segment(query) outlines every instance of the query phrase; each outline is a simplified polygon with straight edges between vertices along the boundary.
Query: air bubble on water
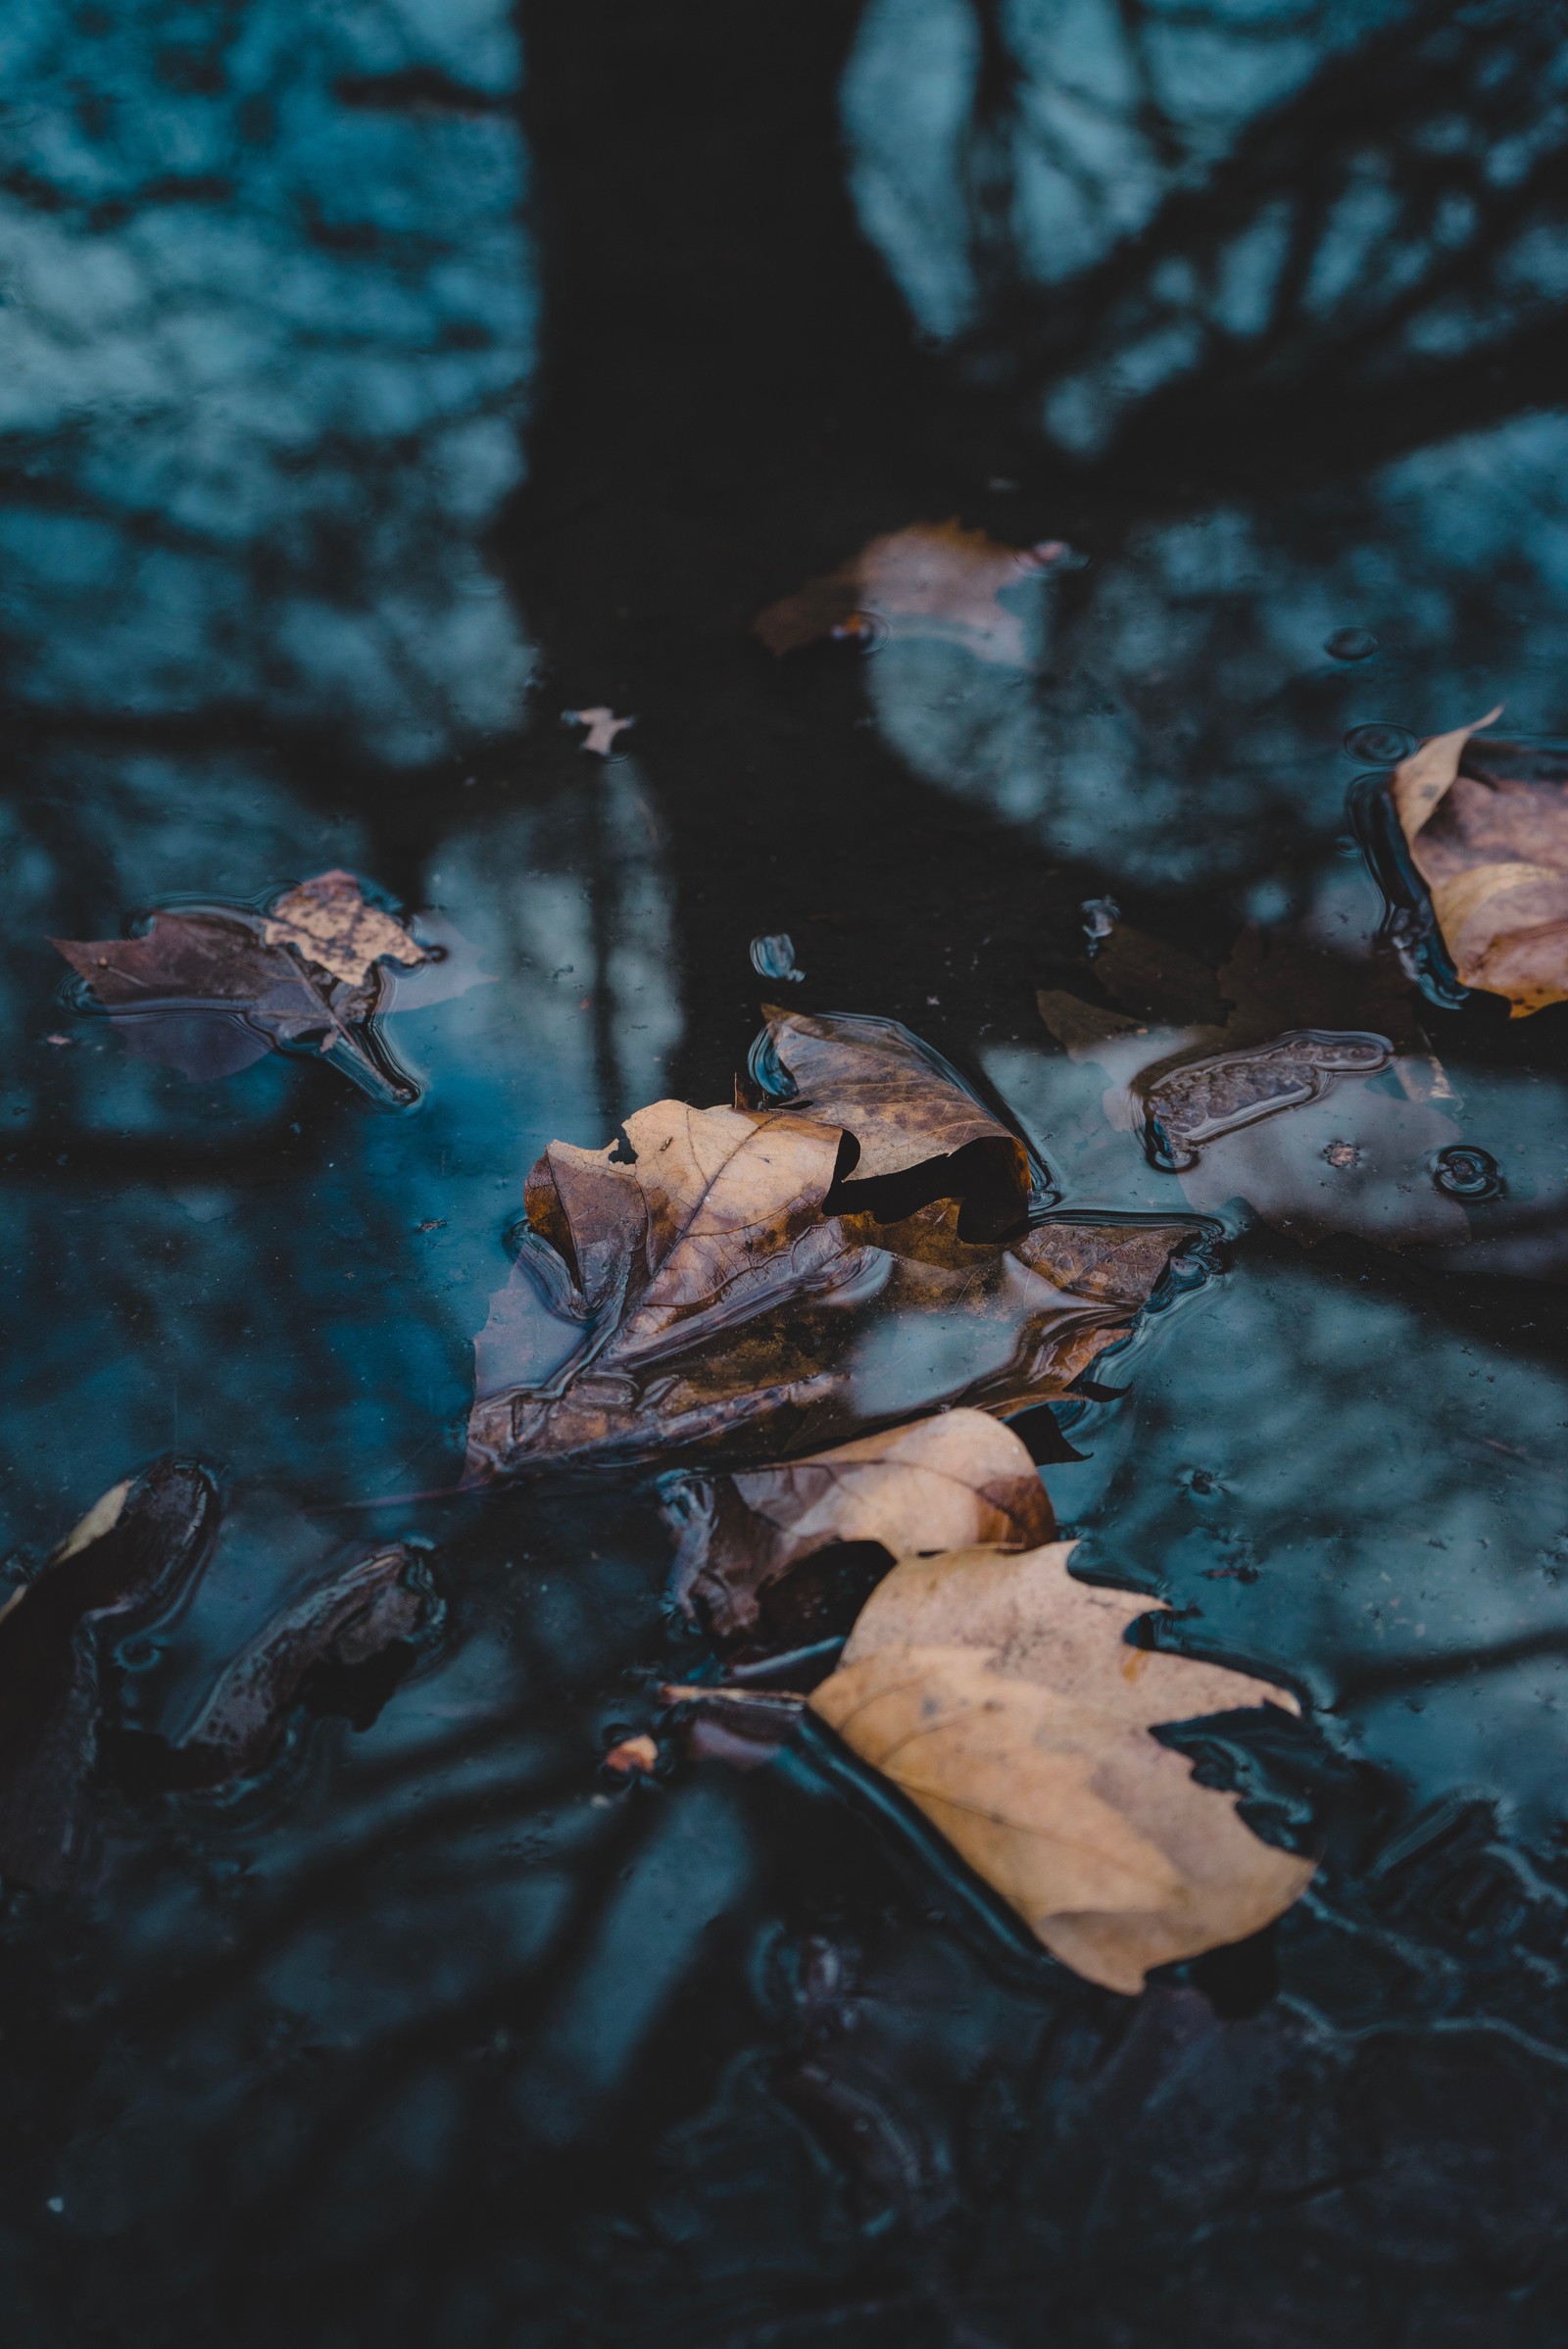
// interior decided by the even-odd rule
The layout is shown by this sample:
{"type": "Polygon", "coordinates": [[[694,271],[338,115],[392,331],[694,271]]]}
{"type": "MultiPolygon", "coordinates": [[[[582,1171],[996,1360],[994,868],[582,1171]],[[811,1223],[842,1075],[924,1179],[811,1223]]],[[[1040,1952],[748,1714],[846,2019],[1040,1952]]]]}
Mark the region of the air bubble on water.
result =
{"type": "Polygon", "coordinates": [[[1418,737],[1408,729],[1391,722],[1371,721],[1352,727],[1343,738],[1343,750],[1352,759],[1380,767],[1396,765],[1417,749],[1418,737]]]}
{"type": "Polygon", "coordinates": [[[890,638],[889,624],[880,614],[868,610],[858,610],[833,627],[830,633],[835,640],[852,642],[867,653],[879,650],[890,638]]]}
{"type": "Polygon", "coordinates": [[[1080,909],[1083,916],[1084,933],[1093,945],[1111,935],[1120,916],[1120,908],[1116,902],[1107,896],[1084,901],[1080,909]]]}
{"type": "Polygon", "coordinates": [[[1378,649],[1378,640],[1371,631],[1360,627],[1346,627],[1335,631],[1324,641],[1323,650],[1332,659],[1348,662],[1356,662],[1370,658],[1378,649]]]}
{"type": "Polygon", "coordinates": [[[788,932],[756,936],[750,944],[750,957],[754,970],[764,979],[797,983],[804,981],[805,974],[796,964],[793,941],[788,932]]]}
{"type": "Polygon", "coordinates": [[[1433,1182],[1442,1191],[1452,1197],[1471,1201],[1489,1200],[1499,1197],[1503,1189],[1503,1180],[1494,1158],[1485,1150],[1473,1146],[1460,1144],[1448,1146],[1437,1152],[1433,1170],[1433,1182]]]}

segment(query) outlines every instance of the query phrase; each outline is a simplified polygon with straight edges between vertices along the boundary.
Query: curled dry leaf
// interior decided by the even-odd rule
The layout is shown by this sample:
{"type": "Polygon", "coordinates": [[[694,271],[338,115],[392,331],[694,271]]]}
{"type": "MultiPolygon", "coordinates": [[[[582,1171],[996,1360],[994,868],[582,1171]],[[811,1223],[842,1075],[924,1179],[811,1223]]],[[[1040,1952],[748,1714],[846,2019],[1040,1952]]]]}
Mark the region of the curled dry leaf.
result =
{"type": "Polygon", "coordinates": [[[1505,997],[1517,1018],[1568,998],[1568,782],[1538,780],[1518,771],[1530,763],[1528,755],[1501,741],[1473,747],[1470,739],[1501,713],[1496,709],[1474,724],[1432,738],[1396,768],[1389,789],[1415,866],[1430,890],[1434,914],[1463,984],[1505,997]]]}
{"type": "Polygon", "coordinates": [[[1203,1146],[1283,1109],[1303,1105],[1327,1094],[1341,1076],[1372,1076],[1390,1065],[1394,1051],[1388,1039],[1368,1033],[1295,1029],[1267,1043],[1222,1052],[1139,1077],[1134,1088],[1143,1105],[1146,1148],[1152,1163],[1172,1171],[1193,1167],[1203,1146]]]}
{"type": "Polygon", "coordinates": [[[996,1238],[1021,1224],[1032,1202],[1045,1195],[1045,1180],[1020,1140],[943,1057],[898,1021],[853,1014],[803,1014],[764,1004],[765,1026],[753,1049],[747,1077],[737,1088],[737,1105],[810,1118],[847,1136],[833,1203],[848,1209],[868,1208],[887,1221],[941,1197],[962,1201],[959,1229],[965,1239],[996,1238]]]}
{"type": "Polygon", "coordinates": [[[981,529],[966,530],[955,516],[939,524],[922,522],[876,538],[848,562],[764,610],[752,625],[768,650],[778,657],[828,636],[933,637],[961,645],[984,661],[1022,666],[1030,657],[1024,618],[999,602],[1001,594],[1044,573],[1070,552],[1059,541],[1018,550],[997,543],[981,529]]]}
{"type": "Polygon", "coordinates": [[[1142,1989],[1147,1969],[1238,1940],[1259,1930],[1298,1897],[1313,1873],[1312,1863],[1260,1841],[1240,1818],[1235,1795],[1199,1786],[1187,1760],[1150,1734],[1155,1727],[1267,1702],[1298,1710],[1289,1692],[1237,1672],[1125,1644],[1125,1628],[1155,1602],[1076,1583],[1065,1570],[1072,1544],[1054,1543],[1018,1556],[986,1549],[902,1560],[871,1596],[834,1672],[808,1703],[864,1759],[901,1787],[1059,1959],[1095,1982],[1130,1994],[1142,1989]]]}
{"type": "Polygon", "coordinates": [[[956,1201],[940,1199],[895,1222],[827,1210],[841,1137],[804,1117],[659,1103],[625,1121],[636,1158],[553,1145],[527,1182],[528,1228],[514,1274],[477,1345],[479,1394],[468,1422],[471,1480],[566,1462],[635,1464],[677,1449],[753,1449],[763,1431],[772,1448],[811,1448],[947,1402],[971,1401],[1003,1413],[1059,1394],[1127,1327],[1193,1232],[1174,1224],[1041,1222],[1004,1247],[962,1240],[956,1201]]]}
{"type": "Polygon", "coordinates": [[[52,942],[112,1016],[131,1052],[174,1067],[195,1078],[230,1075],[273,1050],[314,1050],[332,1057],[364,1087],[384,1098],[407,1101],[416,1090],[393,1069],[370,1025],[386,991],[385,961],[416,967],[427,959],[426,951],[394,918],[366,902],[354,876],[333,870],[287,892],[265,917],[239,906],[184,907],[157,912],[146,934],[116,940],[52,942]]]}
{"type": "Polygon", "coordinates": [[[689,1614],[699,1612],[717,1638],[734,1639],[757,1626],[760,1596],[805,1559],[830,1545],[863,1542],[881,1544],[891,1560],[916,1550],[966,1548],[981,1542],[1025,1549],[1050,1540],[1054,1528],[1049,1501],[1031,1455],[1015,1434],[981,1411],[958,1409],[788,1463],[722,1476],[676,1475],[662,1481],[662,1496],[667,1520],[679,1538],[671,1593],[689,1614]]]}

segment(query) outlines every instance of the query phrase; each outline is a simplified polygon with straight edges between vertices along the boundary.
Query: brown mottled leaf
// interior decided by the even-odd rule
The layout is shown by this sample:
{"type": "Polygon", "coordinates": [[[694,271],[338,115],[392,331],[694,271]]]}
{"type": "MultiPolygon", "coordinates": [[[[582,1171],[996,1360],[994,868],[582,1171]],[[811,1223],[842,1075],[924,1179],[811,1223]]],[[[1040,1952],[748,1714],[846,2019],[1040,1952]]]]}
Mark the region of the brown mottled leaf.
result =
{"type": "Polygon", "coordinates": [[[835,1672],[808,1699],[813,1710],[915,1803],[1056,1957],[1095,1982],[1133,1995],[1150,1969],[1256,1933],[1299,1895],[1314,1871],[1310,1862],[1261,1842],[1240,1818],[1235,1795],[1199,1786],[1186,1759],[1149,1734],[1157,1726],[1267,1702],[1298,1710],[1290,1693],[1237,1672],[1125,1644],[1125,1628],[1156,1602],[1080,1584],[1065,1571],[1072,1543],[1054,1543],[1017,1556],[987,1548],[902,1560],[869,1598],[835,1672]]]}
{"type": "Polygon", "coordinates": [[[1057,541],[1019,550],[1001,545],[980,529],[965,530],[955,516],[939,524],[922,522],[876,538],[847,563],[767,608],[753,623],[755,633],[776,657],[829,636],[933,637],[961,645],[984,661],[1025,666],[1029,652],[1023,617],[998,601],[1000,595],[1050,568],[1069,552],[1057,541]]]}
{"type": "Polygon", "coordinates": [[[809,1450],[947,1403],[969,1401],[1001,1413],[1060,1393],[1127,1327],[1191,1231],[1167,1224],[1041,1222],[1004,1247],[963,1239],[956,1200],[936,1200],[896,1221],[825,1210],[839,1150],[838,1133],[797,1114],[693,1109],[666,1101],[626,1121],[636,1159],[555,1144],[531,1173],[526,1193],[530,1232],[480,1344],[485,1385],[469,1418],[469,1475],[475,1479],[555,1464],[636,1463],[696,1446],[730,1456],[765,1435],[770,1448],[809,1450]]]}
{"type": "Polygon", "coordinates": [[[293,947],[302,959],[325,970],[351,988],[365,987],[371,979],[373,963],[383,957],[412,968],[427,960],[426,952],[396,919],[365,900],[358,881],[346,870],[334,869],[302,883],[275,902],[262,926],[262,936],[268,945],[293,947]]]}
{"type": "Polygon", "coordinates": [[[287,892],[265,917],[231,905],[159,910],[144,935],[115,940],[52,942],[110,1013],[132,1054],[169,1064],[197,1079],[232,1074],[274,1049],[319,1051],[372,1093],[400,1101],[414,1098],[414,1088],[393,1069],[370,1025],[388,985],[381,965],[389,958],[411,966],[426,960],[425,951],[390,916],[366,903],[353,876],[334,870],[287,892]]]}
{"type": "Polygon", "coordinates": [[[842,1129],[849,1138],[834,1202],[848,1211],[867,1207],[884,1218],[906,1213],[936,1198],[956,1198],[964,1202],[963,1237],[997,1237],[1022,1222],[1037,1185],[1026,1147],[940,1054],[896,1020],[849,1014],[806,1014],[764,1005],[766,1027],[754,1048],[748,1078],[736,1091],[743,1104],[809,1118],[842,1129]]]}
{"type": "Polygon", "coordinates": [[[760,1596],[801,1561],[833,1543],[875,1542],[895,1558],[914,1550],[969,1547],[980,1542],[1026,1549],[1051,1539],[1054,1521],[1037,1469],[1022,1442],[1000,1422],[977,1410],[956,1409],[791,1462],[713,1478],[691,1474],[667,1478],[661,1491],[666,1517],[680,1537],[671,1591],[688,1612],[699,1611],[716,1636],[730,1639],[758,1624],[760,1596]]]}
{"type": "Polygon", "coordinates": [[[1430,739],[1396,768],[1389,789],[1415,866],[1431,892],[1434,913],[1463,984],[1506,998],[1516,1018],[1568,999],[1568,784],[1512,774],[1512,746],[1497,742],[1472,748],[1470,739],[1501,713],[1496,710],[1475,723],[1430,739]],[[1484,772],[1465,772],[1466,761],[1484,772]]]}

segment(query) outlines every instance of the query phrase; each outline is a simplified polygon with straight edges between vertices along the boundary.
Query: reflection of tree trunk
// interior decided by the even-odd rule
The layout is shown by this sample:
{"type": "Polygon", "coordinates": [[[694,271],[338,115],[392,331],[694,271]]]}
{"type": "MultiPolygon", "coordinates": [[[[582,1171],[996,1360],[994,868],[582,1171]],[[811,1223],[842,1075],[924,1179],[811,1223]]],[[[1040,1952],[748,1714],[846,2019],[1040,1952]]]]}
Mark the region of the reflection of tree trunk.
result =
{"type": "Polygon", "coordinates": [[[567,704],[609,701],[639,715],[636,749],[669,833],[693,1059],[686,1080],[709,1092],[721,1085],[757,1001],[745,946],[754,931],[795,927],[814,990],[852,984],[836,933],[878,972],[877,1008],[912,1011],[942,987],[941,940],[959,920],[965,942],[989,929],[988,898],[1019,904],[1020,867],[1046,875],[1045,854],[905,773],[865,724],[855,654],[832,647],[776,664],[746,633],[757,609],[883,528],[959,509],[974,514],[987,471],[1007,468],[979,400],[915,346],[901,303],[859,233],[845,184],[836,90],[857,19],[842,0],[694,0],[673,17],[628,0],[579,0],[569,8],[523,4],[527,130],[533,147],[546,327],[542,404],[530,433],[531,481],[502,527],[501,548],[567,704]]]}

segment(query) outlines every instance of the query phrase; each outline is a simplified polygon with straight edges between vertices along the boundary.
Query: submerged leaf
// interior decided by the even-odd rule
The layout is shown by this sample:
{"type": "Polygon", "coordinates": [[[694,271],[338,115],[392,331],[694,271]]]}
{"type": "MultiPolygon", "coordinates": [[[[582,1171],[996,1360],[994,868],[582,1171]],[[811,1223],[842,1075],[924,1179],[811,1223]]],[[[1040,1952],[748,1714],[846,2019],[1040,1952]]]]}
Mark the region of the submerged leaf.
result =
{"type": "Polygon", "coordinates": [[[933,637],[963,646],[981,660],[1022,666],[1030,654],[1023,618],[999,602],[1000,594],[1041,574],[1069,553],[1059,541],[1018,550],[997,543],[981,529],[965,530],[955,516],[937,525],[923,522],[876,538],[847,563],[767,608],[754,622],[754,631],[776,657],[829,636],[933,637]]]}
{"type": "Polygon", "coordinates": [[[1236,1795],[1199,1786],[1187,1760],[1150,1734],[1156,1727],[1268,1702],[1298,1710],[1289,1692],[1237,1672],[1125,1644],[1126,1626],[1159,1602],[1079,1584],[1065,1571],[1072,1543],[1054,1543],[1019,1556],[978,1548],[927,1560],[906,1556],[879,1586],[857,1624],[838,1669],[809,1698],[812,1709],[914,1802],[1060,1960],[1098,1983],[1130,1994],[1142,1989],[1147,1969],[1241,1939],[1257,1931],[1298,1898],[1313,1873],[1312,1863],[1260,1841],[1239,1816],[1236,1795]]]}
{"type": "Polygon", "coordinates": [[[202,1562],[218,1520],[218,1499],[211,1477],[193,1464],[166,1459],[107,1492],[55,1551],[36,1578],[14,1594],[0,1613],[0,1875],[45,1889],[63,1882],[78,1855],[100,1751],[105,1659],[100,1642],[110,1625],[122,1630],[172,1605],[202,1562]]]}
{"type": "Polygon", "coordinates": [[[1222,1052],[1138,1078],[1135,1088],[1144,1109],[1146,1147],[1153,1163],[1173,1171],[1195,1166],[1202,1146],[1284,1109],[1299,1106],[1325,1096],[1341,1076],[1372,1076],[1390,1065],[1394,1050],[1387,1039],[1369,1033],[1295,1030],[1264,1044],[1222,1052]]]}
{"type": "Polygon", "coordinates": [[[1026,1549],[1049,1540],[1055,1528],[1036,1465],[1018,1436],[981,1411],[958,1409],[788,1463],[712,1478],[685,1474],[666,1479],[661,1491],[667,1519],[680,1536],[671,1592],[689,1613],[699,1609],[715,1636],[732,1638],[757,1624],[760,1596],[801,1561],[832,1544],[877,1542],[892,1559],[914,1550],[963,1548],[982,1542],[1026,1549]]]}
{"type": "Polygon", "coordinates": [[[867,1208],[886,1220],[943,1197],[964,1201],[963,1238],[998,1237],[1020,1224],[1043,1184],[1024,1145],[941,1055],[896,1020],[850,1014],[805,1014],[764,1005],[765,1027],[753,1049],[748,1078],[736,1095],[742,1105],[767,1108],[840,1128],[848,1138],[835,1203],[848,1210],[867,1208]]]}
{"type": "Polygon", "coordinates": [[[234,1073],[273,1049],[314,1050],[331,1055],[367,1089],[394,1100],[412,1100],[415,1088],[398,1078],[373,1043],[370,1022],[383,1001],[386,959],[414,967],[427,960],[426,951],[394,918],[367,903],[352,875],[335,870],[302,884],[279,899],[266,917],[235,906],[159,910],[145,934],[117,940],[52,941],[122,1031],[128,1051],[204,1079],[234,1073]]]}
{"type": "Polygon", "coordinates": [[[1415,866],[1431,892],[1432,908],[1462,984],[1505,997],[1515,1018],[1568,999],[1568,784],[1520,776],[1509,768],[1529,761],[1500,741],[1471,749],[1471,738],[1500,713],[1496,709],[1475,723],[1430,739],[1396,768],[1389,789],[1415,866]],[[1466,755],[1483,772],[1464,772],[1466,755]]]}

